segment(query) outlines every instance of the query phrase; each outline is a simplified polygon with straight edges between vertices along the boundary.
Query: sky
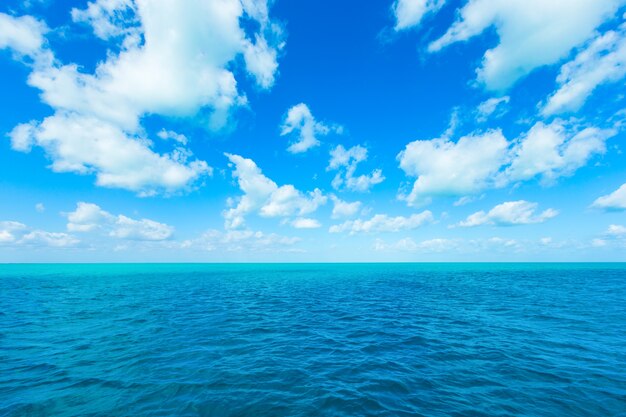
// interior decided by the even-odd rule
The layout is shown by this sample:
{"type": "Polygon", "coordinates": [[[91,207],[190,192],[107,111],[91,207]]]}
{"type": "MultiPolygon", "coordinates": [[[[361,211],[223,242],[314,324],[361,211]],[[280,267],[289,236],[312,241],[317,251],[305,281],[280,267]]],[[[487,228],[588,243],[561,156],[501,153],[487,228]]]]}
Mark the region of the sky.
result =
{"type": "Polygon", "coordinates": [[[4,0],[0,10],[0,262],[155,262],[626,261],[626,157],[623,153],[626,125],[626,0],[395,0],[366,3],[356,0],[301,2],[281,0],[4,0]]]}

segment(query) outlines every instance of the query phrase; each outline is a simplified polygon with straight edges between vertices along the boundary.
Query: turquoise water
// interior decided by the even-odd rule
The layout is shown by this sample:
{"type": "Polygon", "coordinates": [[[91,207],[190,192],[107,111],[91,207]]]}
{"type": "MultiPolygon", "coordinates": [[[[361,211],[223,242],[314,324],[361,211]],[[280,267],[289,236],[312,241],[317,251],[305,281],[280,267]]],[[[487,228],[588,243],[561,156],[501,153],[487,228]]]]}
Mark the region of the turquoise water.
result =
{"type": "Polygon", "coordinates": [[[0,265],[0,415],[12,416],[626,416],[626,266],[615,264],[361,264],[357,265],[0,265]]]}

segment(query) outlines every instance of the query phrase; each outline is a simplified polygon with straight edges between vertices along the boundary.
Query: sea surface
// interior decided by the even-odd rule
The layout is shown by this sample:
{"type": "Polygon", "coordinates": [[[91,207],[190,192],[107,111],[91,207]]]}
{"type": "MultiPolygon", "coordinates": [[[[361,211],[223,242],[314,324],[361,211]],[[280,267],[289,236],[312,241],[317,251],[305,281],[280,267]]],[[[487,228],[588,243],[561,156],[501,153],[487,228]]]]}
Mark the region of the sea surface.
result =
{"type": "Polygon", "coordinates": [[[0,265],[0,416],[560,416],[626,416],[626,264],[254,264],[240,265],[173,264],[119,265],[0,265]]]}

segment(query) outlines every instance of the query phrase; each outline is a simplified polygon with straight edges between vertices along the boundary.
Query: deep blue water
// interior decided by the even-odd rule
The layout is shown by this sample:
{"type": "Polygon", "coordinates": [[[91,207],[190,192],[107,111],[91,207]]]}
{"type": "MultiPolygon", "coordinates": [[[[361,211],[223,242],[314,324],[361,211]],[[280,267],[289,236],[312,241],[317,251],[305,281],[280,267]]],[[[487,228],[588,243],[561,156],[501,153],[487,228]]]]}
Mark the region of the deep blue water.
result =
{"type": "Polygon", "coordinates": [[[626,416],[626,265],[611,264],[364,264],[356,265],[0,265],[0,415],[17,416],[557,416],[626,416]]]}

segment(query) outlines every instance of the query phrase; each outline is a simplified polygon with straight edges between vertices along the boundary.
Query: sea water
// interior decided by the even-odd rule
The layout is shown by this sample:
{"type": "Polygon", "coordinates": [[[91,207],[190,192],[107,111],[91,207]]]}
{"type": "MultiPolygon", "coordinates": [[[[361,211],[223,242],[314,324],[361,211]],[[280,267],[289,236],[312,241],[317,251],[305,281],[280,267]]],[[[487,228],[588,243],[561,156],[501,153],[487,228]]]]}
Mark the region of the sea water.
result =
{"type": "Polygon", "coordinates": [[[0,265],[0,416],[626,416],[626,266],[617,264],[367,264],[129,265],[0,265]]]}

